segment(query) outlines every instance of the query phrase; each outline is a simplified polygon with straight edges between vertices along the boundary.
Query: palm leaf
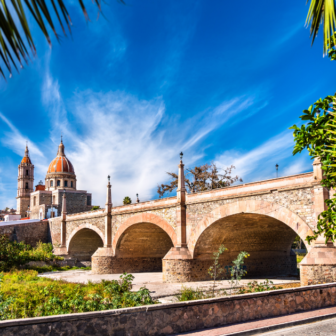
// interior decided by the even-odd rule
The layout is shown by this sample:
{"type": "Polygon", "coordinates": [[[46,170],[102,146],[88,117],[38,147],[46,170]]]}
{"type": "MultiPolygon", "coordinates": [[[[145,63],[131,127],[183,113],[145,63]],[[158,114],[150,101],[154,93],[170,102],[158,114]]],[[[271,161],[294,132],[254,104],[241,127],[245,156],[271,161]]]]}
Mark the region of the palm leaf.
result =
{"type": "MultiPolygon", "coordinates": [[[[23,60],[27,63],[31,51],[35,57],[36,50],[30,27],[26,15],[30,15],[36,22],[50,45],[51,45],[51,39],[49,35],[48,29],[52,30],[58,41],[59,39],[52,16],[56,16],[56,21],[60,26],[65,36],[66,32],[65,27],[66,25],[71,35],[71,19],[64,0],[0,0],[0,57],[11,76],[13,67],[18,70],[17,64],[23,65],[23,60]],[[8,2],[12,5],[9,11],[8,2]]],[[[78,0],[78,3],[87,21],[90,20],[83,0],[78,0]]],[[[101,12],[101,0],[91,0],[97,7],[99,12],[101,12]]],[[[0,74],[5,78],[4,68],[0,66],[0,74]]],[[[124,4],[124,0],[116,0],[120,2],[124,4]]]]}
{"type": "Polygon", "coordinates": [[[335,0],[310,0],[310,4],[306,21],[306,25],[311,27],[310,30],[310,34],[312,38],[312,44],[313,44],[318,33],[321,24],[323,24],[324,41],[323,46],[323,51],[325,55],[331,47],[331,45],[336,43],[336,38],[334,34],[336,30],[336,17],[335,0]]]}

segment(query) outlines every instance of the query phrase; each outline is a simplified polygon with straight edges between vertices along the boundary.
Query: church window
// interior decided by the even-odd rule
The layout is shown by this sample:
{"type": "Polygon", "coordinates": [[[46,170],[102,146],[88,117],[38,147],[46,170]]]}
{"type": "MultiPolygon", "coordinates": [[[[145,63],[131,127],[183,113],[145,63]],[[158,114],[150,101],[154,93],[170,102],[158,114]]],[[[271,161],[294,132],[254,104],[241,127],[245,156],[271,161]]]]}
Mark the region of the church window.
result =
{"type": "Polygon", "coordinates": [[[28,181],[27,183],[26,181],[25,188],[25,189],[29,189],[28,181]]]}
{"type": "Polygon", "coordinates": [[[60,180],[57,180],[57,186],[60,186],[60,180]]]}
{"type": "Polygon", "coordinates": [[[29,175],[29,171],[27,169],[26,171],[26,175],[28,176],[29,175]]]}
{"type": "Polygon", "coordinates": [[[71,181],[71,188],[73,188],[73,181],[71,181]]]}
{"type": "Polygon", "coordinates": [[[91,196],[87,196],[87,205],[90,206],[91,206],[91,196]]]}
{"type": "Polygon", "coordinates": [[[50,183],[50,187],[53,187],[53,180],[51,180],[50,183]]]}
{"type": "Polygon", "coordinates": [[[68,187],[68,181],[64,181],[64,187],[68,187]]]}
{"type": "Polygon", "coordinates": [[[36,203],[36,196],[34,196],[33,200],[33,204],[35,207],[36,203]]]}

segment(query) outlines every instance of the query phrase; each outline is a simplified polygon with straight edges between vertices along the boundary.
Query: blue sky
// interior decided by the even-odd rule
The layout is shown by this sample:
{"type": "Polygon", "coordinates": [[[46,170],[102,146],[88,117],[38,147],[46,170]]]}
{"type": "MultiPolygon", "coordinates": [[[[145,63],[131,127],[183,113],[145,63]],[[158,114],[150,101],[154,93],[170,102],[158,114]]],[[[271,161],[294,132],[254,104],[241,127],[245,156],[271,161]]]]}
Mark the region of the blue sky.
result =
{"type": "Polygon", "coordinates": [[[328,59],[322,57],[322,41],[320,36],[312,48],[308,29],[304,28],[305,17],[308,9],[304,1],[298,2],[283,0],[250,2],[208,1],[141,1],[127,0],[126,6],[112,0],[102,7],[105,17],[100,16],[96,21],[97,9],[88,1],[91,21],[87,24],[74,0],[70,8],[73,24],[72,38],[62,37],[60,44],[54,38],[51,50],[41,33],[33,25],[38,55],[19,73],[6,81],[0,80],[0,208],[16,206],[17,167],[24,153],[25,141],[29,141],[30,154],[35,167],[35,184],[44,179],[48,165],[55,156],[62,133],[67,155],[75,167],[79,188],[93,193],[93,204],[105,204],[106,175],[112,176],[114,205],[121,204],[123,197],[128,196],[135,200],[135,194],[139,193],[141,201],[157,198],[156,189],[157,184],[167,181],[166,171],[176,171],[181,149],[185,153],[184,160],[187,167],[214,161],[222,168],[234,163],[238,175],[248,182],[275,177],[275,164],[279,163],[279,176],[304,172],[312,170],[311,162],[306,153],[292,157],[293,139],[289,126],[299,122],[300,113],[319,98],[334,93],[335,71],[328,59]]]}

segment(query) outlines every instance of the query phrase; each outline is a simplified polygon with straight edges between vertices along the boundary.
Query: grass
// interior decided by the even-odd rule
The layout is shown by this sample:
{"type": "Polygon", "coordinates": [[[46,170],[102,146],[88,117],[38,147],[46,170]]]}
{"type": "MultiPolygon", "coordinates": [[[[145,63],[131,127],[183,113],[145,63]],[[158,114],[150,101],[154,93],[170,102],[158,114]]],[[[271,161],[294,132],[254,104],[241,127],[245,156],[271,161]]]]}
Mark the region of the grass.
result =
{"type": "Polygon", "coordinates": [[[0,320],[42,316],[104,310],[138,306],[158,303],[151,298],[148,289],[142,288],[136,292],[131,291],[133,276],[126,273],[122,275],[120,280],[104,281],[100,283],[76,284],[58,280],[54,280],[38,276],[38,272],[34,270],[17,270],[0,274],[0,320]]]}

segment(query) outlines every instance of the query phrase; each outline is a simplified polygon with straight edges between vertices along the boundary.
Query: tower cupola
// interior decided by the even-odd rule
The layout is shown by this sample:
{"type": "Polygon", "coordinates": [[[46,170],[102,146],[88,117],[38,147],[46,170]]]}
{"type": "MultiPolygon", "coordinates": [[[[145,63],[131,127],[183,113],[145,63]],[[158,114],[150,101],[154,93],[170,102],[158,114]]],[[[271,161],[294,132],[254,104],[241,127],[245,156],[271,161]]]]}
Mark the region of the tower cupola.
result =
{"type": "Polygon", "coordinates": [[[21,217],[26,217],[27,213],[28,206],[30,202],[30,195],[34,190],[34,166],[31,161],[29,154],[28,144],[26,144],[25,153],[18,167],[18,178],[17,201],[17,214],[21,214],[21,217]]]}

